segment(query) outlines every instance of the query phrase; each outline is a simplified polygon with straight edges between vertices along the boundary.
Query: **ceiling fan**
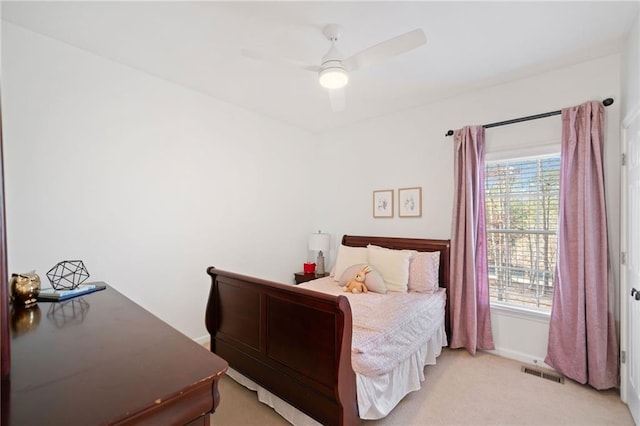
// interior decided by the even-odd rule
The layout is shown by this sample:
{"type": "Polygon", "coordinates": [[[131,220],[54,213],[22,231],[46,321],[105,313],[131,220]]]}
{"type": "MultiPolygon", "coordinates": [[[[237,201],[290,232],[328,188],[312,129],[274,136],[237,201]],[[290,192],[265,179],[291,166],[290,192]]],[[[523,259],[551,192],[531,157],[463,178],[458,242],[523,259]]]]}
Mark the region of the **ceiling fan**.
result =
{"type": "Polygon", "coordinates": [[[320,85],[328,89],[332,110],[336,112],[344,110],[346,105],[344,93],[344,88],[349,80],[349,72],[373,65],[386,59],[412,50],[426,43],[426,37],[422,29],[416,29],[369,47],[345,59],[343,54],[336,48],[336,43],[342,34],[343,28],[336,24],[330,24],[324,27],[323,33],[331,43],[329,51],[321,58],[320,65],[311,65],[295,60],[243,48],[241,52],[244,56],[254,59],[262,60],[280,65],[297,67],[301,69],[318,73],[320,85]]]}

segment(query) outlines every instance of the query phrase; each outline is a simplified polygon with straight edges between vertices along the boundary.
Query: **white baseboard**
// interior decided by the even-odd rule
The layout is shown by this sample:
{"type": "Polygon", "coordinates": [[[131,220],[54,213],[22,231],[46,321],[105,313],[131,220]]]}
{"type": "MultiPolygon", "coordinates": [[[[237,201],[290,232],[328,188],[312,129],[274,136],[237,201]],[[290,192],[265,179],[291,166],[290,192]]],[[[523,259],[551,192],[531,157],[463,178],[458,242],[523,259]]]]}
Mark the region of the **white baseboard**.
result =
{"type": "Polygon", "coordinates": [[[210,335],[207,334],[207,335],[192,339],[196,342],[201,345],[208,344],[210,343],[210,335]]]}
{"type": "Polygon", "coordinates": [[[553,370],[553,368],[544,362],[544,359],[536,356],[515,351],[502,348],[497,348],[494,350],[487,350],[486,352],[490,353],[510,359],[518,361],[529,365],[533,365],[538,366],[542,368],[553,370]]]}

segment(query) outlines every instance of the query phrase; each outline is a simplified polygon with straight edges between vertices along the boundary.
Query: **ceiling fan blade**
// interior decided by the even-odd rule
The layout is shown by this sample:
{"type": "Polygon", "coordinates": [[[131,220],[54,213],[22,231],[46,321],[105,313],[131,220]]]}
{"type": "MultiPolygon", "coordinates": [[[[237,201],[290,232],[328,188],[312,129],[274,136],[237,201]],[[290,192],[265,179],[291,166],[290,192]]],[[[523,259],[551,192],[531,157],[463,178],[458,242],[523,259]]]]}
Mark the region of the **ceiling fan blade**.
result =
{"type": "Polygon", "coordinates": [[[253,59],[265,61],[276,65],[288,67],[294,67],[305,70],[317,72],[320,71],[320,67],[315,65],[310,65],[297,60],[281,57],[266,53],[247,49],[240,49],[243,56],[253,59]]]}
{"type": "Polygon", "coordinates": [[[387,58],[407,52],[420,46],[426,43],[426,37],[422,29],[417,29],[390,39],[368,48],[347,58],[343,62],[344,68],[348,71],[354,70],[375,64],[387,58]]]}
{"type": "Polygon", "coordinates": [[[330,100],[331,108],[333,112],[339,112],[343,111],[346,107],[346,101],[344,88],[340,88],[338,89],[329,89],[329,96],[330,100]]]}

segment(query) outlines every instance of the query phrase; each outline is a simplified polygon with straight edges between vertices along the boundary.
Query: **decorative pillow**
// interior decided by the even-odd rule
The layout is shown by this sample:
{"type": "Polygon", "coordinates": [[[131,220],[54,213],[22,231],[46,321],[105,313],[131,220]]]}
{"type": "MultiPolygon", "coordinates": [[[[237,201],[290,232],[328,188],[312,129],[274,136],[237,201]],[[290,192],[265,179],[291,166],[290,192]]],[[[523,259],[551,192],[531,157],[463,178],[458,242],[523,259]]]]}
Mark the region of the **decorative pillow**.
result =
{"type": "Polygon", "coordinates": [[[352,247],[341,245],[339,247],[335,265],[333,278],[335,281],[339,281],[342,275],[347,268],[355,264],[359,264],[368,263],[368,250],[364,247],[352,247]]]}
{"type": "MultiPolygon", "coordinates": [[[[387,293],[387,288],[383,278],[377,270],[373,269],[365,275],[365,280],[364,282],[368,289],[370,291],[383,294],[387,293]]],[[[356,264],[349,267],[344,271],[339,281],[339,286],[345,287],[352,279],[354,279],[357,273],[365,263],[356,264]]]]}
{"type": "Polygon", "coordinates": [[[410,259],[419,252],[411,250],[394,250],[372,245],[367,245],[368,255],[368,264],[380,272],[389,291],[407,292],[408,288],[409,266],[410,259]]]}
{"type": "Polygon", "coordinates": [[[440,252],[419,252],[410,262],[409,270],[408,291],[426,293],[433,293],[437,291],[439,287],[439,270],[440,252]]]}

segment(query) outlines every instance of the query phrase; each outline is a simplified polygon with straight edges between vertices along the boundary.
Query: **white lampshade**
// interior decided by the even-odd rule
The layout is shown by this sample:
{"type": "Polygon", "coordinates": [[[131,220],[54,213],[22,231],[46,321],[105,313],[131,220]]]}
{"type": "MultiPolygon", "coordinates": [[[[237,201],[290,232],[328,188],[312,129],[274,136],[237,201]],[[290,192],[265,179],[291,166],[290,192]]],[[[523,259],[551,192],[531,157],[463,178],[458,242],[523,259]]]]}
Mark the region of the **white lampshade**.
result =
{"type": "Polygon", "coordinates": [[[314,233],[310,235],[309,239],[308,248],[311,251],[317,251],[328,252],[330,247],[330,235],[318,232],[319,233],[314,233]]]}
{"type": "Polygon", "coordinates": [[[322,70],[319,74],[319,81],[320,85],[328,89],[336,89],[344,87],[349,81],[348,75],[344,69],[336,67],[332,67],[322,70]]]}

